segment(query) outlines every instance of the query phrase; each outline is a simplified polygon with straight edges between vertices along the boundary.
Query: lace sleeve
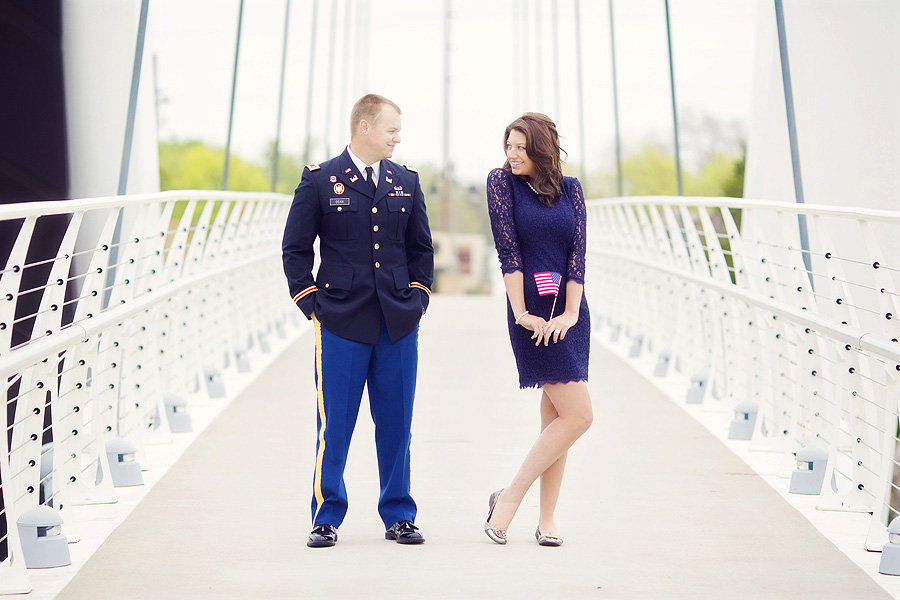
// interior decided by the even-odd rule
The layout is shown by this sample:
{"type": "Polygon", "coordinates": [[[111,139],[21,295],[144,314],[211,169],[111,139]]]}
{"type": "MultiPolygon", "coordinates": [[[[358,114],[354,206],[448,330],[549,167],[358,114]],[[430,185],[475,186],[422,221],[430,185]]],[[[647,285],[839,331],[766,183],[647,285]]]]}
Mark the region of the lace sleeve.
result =
{"type": "Polygon", "coordinates": [[[567,269],[567,280],[571,280],[584,285],[586,245],[586,206],[580,181],[572,178],[571,199],[575,217],[575,231],[570,248],[567,269]]]}
{"type": "Polygon", "coordinates": [[[493,235],[501,267],[501,272],[505,274],[517,271],[523,271],[522,261],[519,249],[513,211],[512,185],[509,176],[503,169],[498,168],[491,171],[487,180],[487,193],[488,207],[493,235]]]}

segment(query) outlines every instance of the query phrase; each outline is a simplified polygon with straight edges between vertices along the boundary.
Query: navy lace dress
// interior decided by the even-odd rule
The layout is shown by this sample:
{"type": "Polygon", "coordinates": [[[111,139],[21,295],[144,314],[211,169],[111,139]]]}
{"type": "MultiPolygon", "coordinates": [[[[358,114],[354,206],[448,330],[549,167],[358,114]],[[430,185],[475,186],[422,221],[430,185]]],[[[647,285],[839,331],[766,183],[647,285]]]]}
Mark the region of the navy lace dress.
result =
{"type": "MultiPolygon", "coordinates": [[[[525,181],[498,167],[491,171],[487,180],[488,207],[494,239],[503,274],[519,271],[523,273],[525,308],[532,314],[549,320],[554,296],[539,294],[533,273],[554,272],[562,275],[554,316],[564,312],[566,304],[566,282],[570,280],[584,284],[586,238],[586,211],[582,188],[577,179],[565,176],[561,196],[551,208],[541,203],[537,195],[525,181]]],[[[519,374],[520,388],[539,387],[546,384],[587,380],[590,339],[590,318],[586,298],[582,295],[578,322],[568,331],[564,340],[536,347],[531,337],[532,332],[515,323],[515,317],[507,299],[509,335],[519,374]]]]}

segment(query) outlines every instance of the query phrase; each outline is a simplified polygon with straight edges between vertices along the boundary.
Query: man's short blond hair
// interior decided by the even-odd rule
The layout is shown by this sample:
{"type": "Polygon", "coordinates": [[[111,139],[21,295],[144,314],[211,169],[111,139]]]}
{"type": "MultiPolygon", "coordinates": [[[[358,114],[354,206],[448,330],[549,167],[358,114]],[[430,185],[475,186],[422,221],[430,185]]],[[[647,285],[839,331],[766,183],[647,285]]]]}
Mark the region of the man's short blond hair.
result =
{"type": "Polygon", "coordinates": [[[375,122],[385,104],[394,108],[398,114],[402,114],[398,105],[392,101],[378,94],[366,94],[356,101],[351,112],[351,137],[356,134],[357,128],[362,120],[367,120],[371,125],[375,122]]]}

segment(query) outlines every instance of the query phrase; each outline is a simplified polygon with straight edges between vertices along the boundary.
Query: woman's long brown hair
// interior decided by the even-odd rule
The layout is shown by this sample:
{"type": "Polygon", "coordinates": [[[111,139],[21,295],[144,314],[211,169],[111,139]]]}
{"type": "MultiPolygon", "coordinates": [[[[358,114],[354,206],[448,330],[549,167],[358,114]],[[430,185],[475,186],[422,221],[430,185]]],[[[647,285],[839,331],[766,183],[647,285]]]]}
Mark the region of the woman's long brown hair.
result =
{"type": "MultiPolygon", "coordinates": [[[[527,112],[507,126],[503,139],[504,151],[511,131],[516,130],[522,133],[526,139],[526,151],[528,158],[535,164],[535,174],[529,182],[537,192],[540,201],[550,207],[561,196],[563,178],[561,153],[566,152],[561,148],[555,123],[547,116],[541,113],[527,112]]],[[[502,167],[512,174],[508,159],[502,167]]]]}

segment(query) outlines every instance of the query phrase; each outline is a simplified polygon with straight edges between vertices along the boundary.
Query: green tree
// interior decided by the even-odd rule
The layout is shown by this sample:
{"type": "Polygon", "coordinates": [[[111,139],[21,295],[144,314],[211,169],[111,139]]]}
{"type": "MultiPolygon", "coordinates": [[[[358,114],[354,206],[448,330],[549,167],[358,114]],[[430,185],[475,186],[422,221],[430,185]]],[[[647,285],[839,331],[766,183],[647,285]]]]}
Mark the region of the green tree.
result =
{"type": "MultiPolygon", "coordinates": [[[[639,151],[625,156],[622,161],[623,179],[623,194],[628,195],[644,196],[661,195],[672,196],[677,194],[677,183],[674,155],[647,141],[641,147],[639,151]]],[[[736,157],[716,150],[694,171],[683,166],[682,174],[684,194],[688,196],[715,196],[742,197],[743,191],[745,152],[736,157]]],[[[588,173],[585,187],[588,197],[611,197],[617,195],[616,171],[614,164],[611,169],[605,168],[588,173]]]]}
{"type": "MultiPolygon", "coordinates": [[[[217,190],[221,188],[224,162],[224,149],[211,147],[197,140],[161,142],[159,146],[160,190],[193,189],[217,190]]],[[[228,189],[239,191],[268,191],[270,187],[270,180],[264,168],[256,164],[245,161],[233,153],[230,163],[228,189]]]]}
{"type": "Polygon", "coordinates": [[[675,171],[675,157],[665,153],[653,144],[645,143],[637,153],[626,157],[622,159],[623,183],[623,190],[626,195],[677,195],[677,181],[675,171]]]}
{"type": "MultiPolygon", "coordinates": [[[[281,193],[292,194],[299,183],[305,166],[300,156],[284,152],[283,148],[279,148],[279,153],[277,179],[275,191],[281,193]]],[[[274,141],[269,144],[265,155],[266,173],[269,180],[269,186],[267,189],[271,188],[272,167],[274,152],[274,141]]]]}
{"type": "MultiPolygon", "coordinates": [[[[717,151],[704,163],[696,173],[687,173],[684,184],[685,195],[692,196],[731,196],[737,185],[735,175],[738,161],[732,157],[727,156],[717,151]]],[[[741,197],[743,184],[741,176],[740,190],[736,197],[741,197]]]]}
{"type": "Polygon", "coordinates": [[[745,146],[739,159],[734,162],[731,177],[724,182],[723,191],[723,196],[740,198],[743,197],[744,189],[744,182],[746,159],[746,149],[745,146]]]}
{"type": "MultiPolygon", "coordinates": [[[[301,155],[285,152],[283,140],[279,148],[278,173],[275,192],[292,195],[301,180],[303,170],[307,163],[303,160],[301,155]]],[[[264,168],[268,181],[266,190],[271,189],[272,167],[274,152],[274,140],[267,145],[264,160],[264,168]]],[[[310,142],[310,155],[316,157],[322,154],[319,143],[314,139],[310,142]]],[[[318,159],[312,158],[310,162],[316,162],[320,160],[325,160],[325,156],[318,159]]]]}

